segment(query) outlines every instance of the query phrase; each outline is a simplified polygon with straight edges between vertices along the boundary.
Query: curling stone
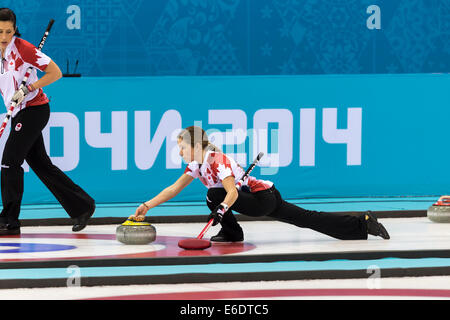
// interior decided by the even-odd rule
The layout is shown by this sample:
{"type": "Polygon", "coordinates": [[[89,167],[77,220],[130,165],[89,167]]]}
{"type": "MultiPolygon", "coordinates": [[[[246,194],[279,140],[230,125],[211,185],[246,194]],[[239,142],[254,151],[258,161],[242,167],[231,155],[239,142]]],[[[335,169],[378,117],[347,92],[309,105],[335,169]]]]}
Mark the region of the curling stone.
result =
{"type": "Polygon", "coordinates": [[[148,222],[139,222],[128,220],[121,225],[117,227],[116,232],[116,239],[120,242],[129,245],[143,245],[148,244],[156,240],[156,228],[148,222]]]}
{"type": "Polygon", "coordinates": [[[439,223],[450,223],[450,201],[446,199],[444,200],[439,200],[430,207],[428,208],[427,212],[427,216],[431,221],[439,223]]]}

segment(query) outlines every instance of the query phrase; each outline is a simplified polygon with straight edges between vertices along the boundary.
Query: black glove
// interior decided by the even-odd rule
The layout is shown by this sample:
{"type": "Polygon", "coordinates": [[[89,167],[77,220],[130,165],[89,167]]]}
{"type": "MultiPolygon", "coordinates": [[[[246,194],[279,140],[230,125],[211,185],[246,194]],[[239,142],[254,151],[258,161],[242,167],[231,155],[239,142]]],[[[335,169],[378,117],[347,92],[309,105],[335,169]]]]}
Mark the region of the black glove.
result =
{"type": "Polygon", "coordinates": [[[212,226],[215,226],[221,222],[224,214],[228,211],[228,207],[226,204],[222,203],[223,204],[218,205],[210,214],[208,218],[208,222],[209,221],[212,219],[214,219],[212,226]]]}

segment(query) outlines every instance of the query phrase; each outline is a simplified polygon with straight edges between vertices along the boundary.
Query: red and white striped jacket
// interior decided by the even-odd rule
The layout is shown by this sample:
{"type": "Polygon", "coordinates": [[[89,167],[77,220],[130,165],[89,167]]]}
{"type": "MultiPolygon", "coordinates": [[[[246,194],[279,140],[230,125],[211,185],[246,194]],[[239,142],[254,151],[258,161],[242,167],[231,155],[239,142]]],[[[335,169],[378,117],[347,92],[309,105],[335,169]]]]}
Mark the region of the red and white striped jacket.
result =
{"type": "MultiPolygon", "coordinates": [[[[245,172],[243,168],[237,164],[235,160],[223,153],[214,151],[208,151],[201,166],[197,161],[190,162],[187,166],[184,173],[189,175],[195,178],[199,178],[202,183],[208,188],[223,188],[222,181],[229,176],[233,176],[237,184],[245,172]]],[[[260,180],[250,176],[244,181],[243,185],[247,185],[252,193],[268,189],[270,189],[273,185],[272,181],[260,180]]]]}
{"type": "MultiPolygon", "coordinates": [[[[1,62],[0,83],[0,92],[7,110],[11,104],[11,100],[14,94],[18,89],[27,71],[28,67],[32,66],[34,67],[28,79],[27,85],[38,81],[37,70],[44,71],[52,60],[49,57],[40,51],[33,45],[20,38],[14,37],[5,50],[4,57],[1,62]]],[[[21,104],[16,107],[13,113],[13,117],[22,109],[29,106],[41,105],[50,102],[42,89],[40,89],[29,93],[21,104]]]]}

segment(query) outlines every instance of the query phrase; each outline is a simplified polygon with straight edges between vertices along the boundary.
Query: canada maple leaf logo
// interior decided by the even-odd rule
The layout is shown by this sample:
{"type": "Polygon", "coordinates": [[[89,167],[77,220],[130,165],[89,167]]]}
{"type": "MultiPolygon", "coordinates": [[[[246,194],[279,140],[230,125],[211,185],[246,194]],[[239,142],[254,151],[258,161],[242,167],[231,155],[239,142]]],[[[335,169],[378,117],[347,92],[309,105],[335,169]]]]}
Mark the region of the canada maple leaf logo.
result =
{"type": "Polygon", "coordinates": [[[19,71],[19,69],[24,63],[24,61],[13,52],[11,52],[11,56],[14,61],[15,67],[15,71],[19,71]]]}
{"type": "Polygon", "coordinates": [[[218,166],[218,170],[221,174],[223,176],[228,176],[232,175],[232,172],[231,167],[223,164],[219,164],[218,166]]]}

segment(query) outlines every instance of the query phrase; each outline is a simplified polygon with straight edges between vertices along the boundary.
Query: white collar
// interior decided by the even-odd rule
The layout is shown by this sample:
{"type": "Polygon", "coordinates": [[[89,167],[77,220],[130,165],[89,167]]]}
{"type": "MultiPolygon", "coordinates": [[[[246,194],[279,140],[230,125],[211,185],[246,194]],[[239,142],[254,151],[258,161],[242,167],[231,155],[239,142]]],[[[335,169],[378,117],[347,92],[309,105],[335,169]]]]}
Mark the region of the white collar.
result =
{"type": "Polygon", "coordinates": [[[17,37],[15,36],[14,35],[11,41],[8,45],[5,50],[4,58],[6,59],[10,54],[12,50],[13,44],[14,44],[17,37]]]}
{"type": "Polygon", "coordinates": [[[202,164],[198,163],[199,170],[201,173],[201,168],[202,168],[204,163],[206,163],[208,158],[209,158],[210,153],[214,152],[212,151],[214,150],[207,150],[207,152],[205,154],[202,164]]]}
{"type": "Polygon", "coordinates": [[[207,152],[205,154],[203,161],[201,165],[202,165],[207,162],[207,160],[209,157],[211,153],[216,152],[213,150],[207,150],[207,152]]]}

